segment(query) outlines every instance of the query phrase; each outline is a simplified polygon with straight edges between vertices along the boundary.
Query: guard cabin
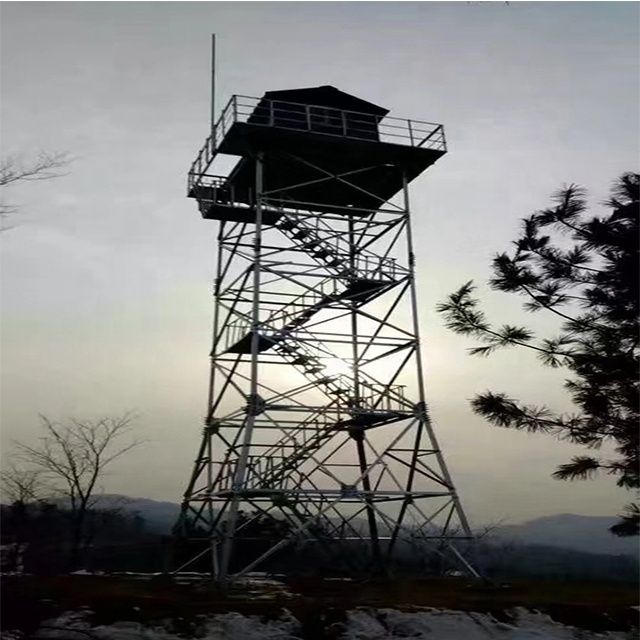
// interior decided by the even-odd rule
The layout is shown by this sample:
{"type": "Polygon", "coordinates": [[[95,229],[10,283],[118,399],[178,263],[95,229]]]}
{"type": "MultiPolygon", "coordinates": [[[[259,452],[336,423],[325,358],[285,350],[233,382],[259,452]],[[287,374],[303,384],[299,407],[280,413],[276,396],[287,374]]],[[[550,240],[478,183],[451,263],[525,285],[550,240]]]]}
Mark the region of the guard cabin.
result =
{"type": "Polygon", "coordinates": [[[419,175],[447,151],[442,125],[420,121],[388,117],[389,110],[328,86],[267,92],[261,99],[234,95],[226,106],[212,133],[191,167],[189,174],[188,196],[197,199],[202,216],[206,219],[251,223],[255,221],[255,190],[256,156],[261,153],[269,160],[264,163],[264,184],[274,196],[263,202],[262,213],[263,224],[272,225],[280,219],[284,208],[361,217],[368,216],[403,188],[403,171],[408,182],[419,175]],[[219,153],[239,156],[240,160],[228,176],[219,176],[209,173],[212,162],[219,153]],[[329,187],[324,177],[348,174],[349,185],[333,179],[329,187]],[[278,189],[286,190],[286,200],[277,198],[278,189]]]}
{"type": "Polygon", "coordinates": [[[267,92],[247,121],[252,124],[259,124],[278,127],[283,129],[305,131],[336,136],[343,136],[365,140],[379,141],[378,125],[381,119],[388,114],[388,110],[340,91],[330,86],[324,87],[267,92]]]}

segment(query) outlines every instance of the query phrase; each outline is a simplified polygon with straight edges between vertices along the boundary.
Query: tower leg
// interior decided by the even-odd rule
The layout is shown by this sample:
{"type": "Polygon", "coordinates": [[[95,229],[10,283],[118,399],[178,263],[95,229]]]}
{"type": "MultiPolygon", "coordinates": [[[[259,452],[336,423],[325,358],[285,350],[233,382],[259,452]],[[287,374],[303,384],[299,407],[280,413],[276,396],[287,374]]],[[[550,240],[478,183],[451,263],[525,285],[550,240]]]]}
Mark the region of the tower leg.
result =
{"type": "Polygon", "coordinates": [[[258,380],[259,368],[258,363],[260,331],[260,290],[262,239],[262,228],[263,154],[258,154],[256,160],[255,187],[255,203],[256,215],[253,253],[254,257],[253,272],[253,292],[251,326],[252,333],[251,342],[251,357],[250,388],[244,430],[242,446],[236,468],[231,489],[232,497],[228,517],[224,524],[225,530],[218,581],[224,583],[228,577],[240,502],[245,486],[246,472],[258,408],[255,402],[258,396],[258,380]]]}
{"type": "Polygon", "coordinates": [[[371,559],[374,573],[378,574],[382,572],[382,558],[375,508],[372,496],[372,488],[369,476],[366,454],[364,446],[364,433],[361,429],[351,434],[356,443],[359,467],[362,475],[362,486],[365,493],[364,501],[366,505],[366,509],[370,540],[371,554],[371,559]]]}

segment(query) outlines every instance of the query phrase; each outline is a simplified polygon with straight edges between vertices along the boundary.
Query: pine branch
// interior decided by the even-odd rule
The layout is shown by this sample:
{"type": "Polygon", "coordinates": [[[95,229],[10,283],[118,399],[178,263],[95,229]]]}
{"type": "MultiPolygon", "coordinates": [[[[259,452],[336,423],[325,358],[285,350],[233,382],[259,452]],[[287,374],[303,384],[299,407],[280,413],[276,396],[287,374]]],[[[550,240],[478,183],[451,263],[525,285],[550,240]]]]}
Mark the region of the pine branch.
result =
{"type": "Polygon", "coordinates": [[[637,504],[632,503],[625,506],[625,510],[623,514],[618,515],[620,521],[608,529],[615,535],[621,537],[628,537],[640,535],[640,510],[637,504]]]}
{"type": "Polygon", "coordinates": [[[600,274],[605,272],[599,269],[579,264],[575,264],[560,255],[554,255],[552,261],[549,255],[549,251],[543,252],[534,248],[530,247],[525,250],[530,251],[535,254],[551,263],[556,260],[573,269],[581,269],[588,272],[600,274]]]}
{"type": "Polygon", "coordinates": [[[555,479],[565,480],[586,479],[594,478],[601,466],[601,462],[598,459],[588,456],[574,456],[569,463],[562,464],[558,468],[552,475],[555,479]]]}
{"type": "Polygon", "coordinates": [[[524,327],[516,327],[508,325],[503,325],[502,332],[494,331],[487,322],[485,314],[476,308],[478,301],[470,297],[475,287],[471,281],[464,285],[444,302],[437,305],[436,310],[445,317],[445,326],[453,331],[462,335],[470,335],[489,342],[486,346],[472,348],[471,353],[477,355],[489,355],[498,348],[510,346],[523,346],[546,355],[571,357],[571,353],[550,353],[543,348],[529,343],[533,338],[533,333],[524,327]]]}
{"type": "Polygon", "coordinates": [[[528,406],[520,407],[517,402],[502,393],[487,392],[474,397],[471,402],[472,410],[477,414],[482,416],[495,426],[525,430],[529,432],[539,432],[556,433],[564,426],[561,420],[557,419],[547,407],[532,407],[528,406]]]}
{"type": "Polygon", "coordinates": [[[553,296],[557,294],[557,290],[551,294],[551,287],[544,288],[538,285],[540,278],[527,268],[517,265],[522,255],[518,253],[512,258],[505,253],[496,255],[493,262],[494,270],[498,273],[490,281],[491,287],[498,290],[510,292],[522,291],[532,299],[534,303],[529,303],[528,311],[536,311],[543,308],[567,321],[582,324],[589,328],[598,328],[589,326],[584,322],[560,311],[554,307],[563,301],[561,294],[555,302],[551,302],[553,296]],[[532,289],[536,291],[543,295],[536,295],[532,289]]]}

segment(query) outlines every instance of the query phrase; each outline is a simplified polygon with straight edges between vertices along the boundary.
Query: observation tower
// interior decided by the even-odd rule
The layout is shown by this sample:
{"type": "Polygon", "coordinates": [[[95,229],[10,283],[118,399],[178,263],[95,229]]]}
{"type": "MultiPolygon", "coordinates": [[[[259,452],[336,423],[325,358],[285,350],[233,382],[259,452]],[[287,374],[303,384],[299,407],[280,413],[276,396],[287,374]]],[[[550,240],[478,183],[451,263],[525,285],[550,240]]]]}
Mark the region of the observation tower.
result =
{"type": "Polygon", "coordinates": [[[181,550],[180,569],[208,566],[218,581],[230,581],[251,571],[282,567],[300,555],[323,566],[350,564],[366,571],[386,572],[407,549],[428,544],[474,574],[454,544],[472,535],[430,420],[425,396],[415,279],[416,240],[411,231],[409,184],[447,152],[443,125],[388,116],[388,110],[329,86],[268,92],[260,98],[233,95],[189,171],[188,196],[196,200],[203,218],[218,225],[210,383],[202,440],[185,494],[177,534],[190,541],[181,550]],[[231,156],[236,165],[225,175],[214,175],[212,167],[221,156],[231,156]]]}

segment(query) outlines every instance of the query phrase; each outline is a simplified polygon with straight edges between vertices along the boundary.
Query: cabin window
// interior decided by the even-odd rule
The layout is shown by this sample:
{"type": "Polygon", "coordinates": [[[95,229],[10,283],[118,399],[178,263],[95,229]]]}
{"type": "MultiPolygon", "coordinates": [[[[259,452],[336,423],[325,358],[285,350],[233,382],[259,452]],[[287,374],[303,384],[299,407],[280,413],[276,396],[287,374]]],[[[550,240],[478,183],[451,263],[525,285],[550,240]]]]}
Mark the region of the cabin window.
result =
{"type": "Polygon", "coordinates": [[[339,110],[331,108],[312,106],[310,109],[310,118],[311,128],[315,130],[335,132],[342,129],[342,112],[339,110]]]}
{"type": "Polygon", "coordinates": [[[326,108],[311,107],[311,118],[312,122],[322,125],[327,125],[327,126],[331,124],[330,115],[330,110],[326,108]]]}

